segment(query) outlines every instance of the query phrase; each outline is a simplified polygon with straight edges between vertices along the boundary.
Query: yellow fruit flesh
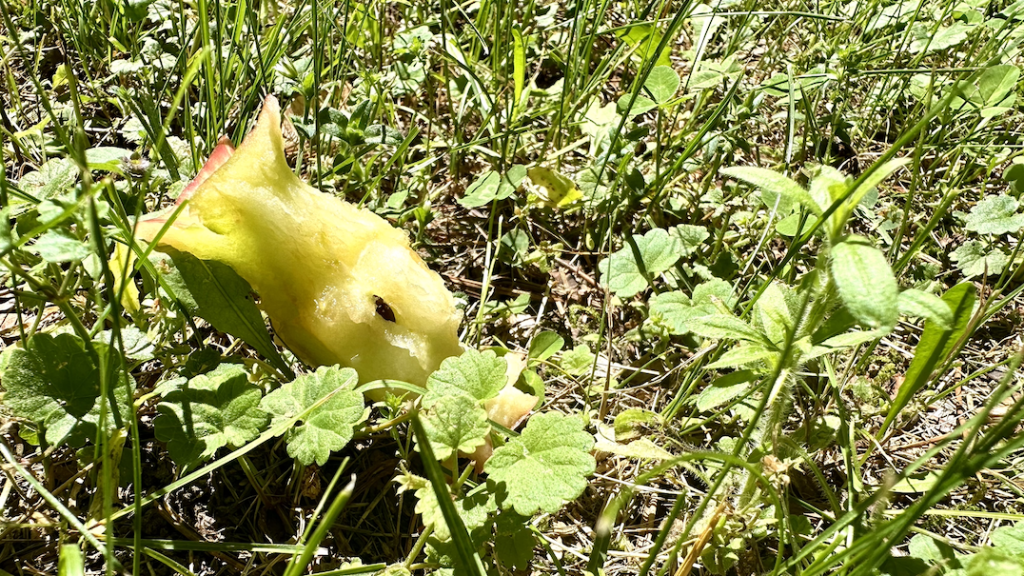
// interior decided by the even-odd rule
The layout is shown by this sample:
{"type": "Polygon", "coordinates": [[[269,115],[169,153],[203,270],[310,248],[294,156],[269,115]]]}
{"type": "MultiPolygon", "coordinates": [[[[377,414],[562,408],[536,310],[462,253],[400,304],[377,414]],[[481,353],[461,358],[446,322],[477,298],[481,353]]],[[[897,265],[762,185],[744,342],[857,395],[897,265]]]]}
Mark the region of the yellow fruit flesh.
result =
{"type": "MultiPolygon", "coordinates": [[[[427,267],[409,245],[407,235],[373,213],[319,192],[294,176],[285,159],[278,103],[269,96],[254,129],[228,160],[199,185],[182,212],[158,243],[201,258],[226,263],[251,284],[280,338],[305,362],[315,365],[339,364],[356,368],[362,382],[391,379],[423,384],[444,358],[461,353],[457,332],[460,316],[441,278],[427,267]]],[[[164,224],[162,219],[139,222],[139,236],[152,240],[164,224]]]]}

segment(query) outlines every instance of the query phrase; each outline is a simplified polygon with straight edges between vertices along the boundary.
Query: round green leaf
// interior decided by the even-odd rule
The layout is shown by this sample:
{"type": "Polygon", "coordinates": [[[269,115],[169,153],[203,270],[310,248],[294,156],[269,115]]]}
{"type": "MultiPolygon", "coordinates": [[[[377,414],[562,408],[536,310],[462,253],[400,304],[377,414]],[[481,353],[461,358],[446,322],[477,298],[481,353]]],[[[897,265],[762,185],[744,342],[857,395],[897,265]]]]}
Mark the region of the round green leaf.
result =
{"type": "Polygon", "coordinates": [[[324,403],[314,408],[302,418],[302,423],[290,428],[286,435],[288,454],[304,466],[315,462],[321,466],[326,464],[331,452],[341,450],[351,440],[355,426],[362,420],[364,413],[364,400],[362,394],[354,390],[359,382],[355,369],[332,366],[318,368],[315,373],[302,376],[267,395],[260,403],[261,408],[272,415],[274,424],[297,417],[325,398],[330,397],[324,403]]]}
{"type": "Polygon", "coordinates": [[[519,515],[530,516],[539,511],[554,513],[565,504],[581,495],[587,485],[586,479],[594,472],[596,463],[590,452],[594,444],[594,437],[584,431],[581,418],[552,412],[537,415],[531,418],[521,436],[512,439],[504,446],[497,448],[484,467],[492,480],[506,485],[508,496],[503,505],[504,509],[513,508],[519,515]]]}
{"type": "Polygon", "coordinates": [[[440,460],[445,460],[457,452],[470,453],[483,444],[490,427],[487,420],[487,413],[479,401],[462,394],[458,394],[438,398],[424,414],[422,421],[435,457],[440,460]]]}

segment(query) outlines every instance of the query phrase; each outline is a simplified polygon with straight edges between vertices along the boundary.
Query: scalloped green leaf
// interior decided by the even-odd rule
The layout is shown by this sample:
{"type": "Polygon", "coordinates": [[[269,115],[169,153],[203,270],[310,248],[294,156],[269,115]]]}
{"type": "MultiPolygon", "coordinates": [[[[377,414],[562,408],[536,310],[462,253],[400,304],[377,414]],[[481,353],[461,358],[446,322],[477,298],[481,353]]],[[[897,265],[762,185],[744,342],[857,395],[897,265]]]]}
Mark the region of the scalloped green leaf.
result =
{"type": "Polygon", "coordinates": [[[464,394],[438,397],[423,414],[422,422],[433,451],[437,459],[444,461],[458,452],[471,453],[485,442],[486,436],[490,429],[486,411],[478,401],[464,394]]]}
{"type": "Polygon", "coordinates": [[[620,249],[598,264],[602,284],[609,287],[618,296],[624,298],[631,297],[648,287],[650,281],[656,276],[672,267],[682,255],[682,245],[664,229],[656,228],[641,236],[636,234],[620,249]]]}
{"type": "Polygon", "coordinates": [[[530,516],[539,511],[554,513],[566,503],[580,496],[587,486],[587,479],[595,470],[596,462],[590,452],[594,444],[593,436],[584,431],[584,423],[579,417],[551,412],[537,415],[531,418],[522,434],[496,450],[485,465],[485,470],[494,481],[505,484],[509,495],[502,505],[503,509],[513,508],[519,515],[530,516]]]}
{"type": "Polygon", "coordinates": [[[650,310],[651,318],[657,323],[666,327],[671,334],[680,335],[690,332],[687,322],[693,319],[709,315],[720,314],[719,303],[729,309],[733,301],[731,285],[717,278],[699,285],[693,290],[692,298],[680,291],[666,292],[654,296],[650,302],[650,310]]]}
{"type": "Polygon", "coordinates": [[[518,573],[524,573],[529,569],[534,558],[534,548],[537,542],[530,528],[530,518],[519,515],[512,511],[507,510],[500,513],[495,520],[495,530],[501,537],[494,539],[494,551],[497,558],[502,564],[518,573]]]}
{"type": "Polygon", "coordinates": [[[997,235],[1006,233],[1014,234],[1024,228],[1024,213],[1017,213],[1019,203],[1017,199],[1008,195],[1000,195],[985,198],[977,203],[970,211],[966,218],[965,224],[967,229],[982,234],[988,234],[997,235]]]}
{"type": "Polygon", "coordinates": [[[951,260],[957,263],[957,268],[961,271],[965,278],[970,278],[981,275],[1000,275],[1009,262],[1008,256],[998,248],[987,249],[981,241],[971,240],[966,242],[951,253],[951,260]]]}
{"type": "Polygon", "coordinates": [[[496,397],[506,383],[506,362],[492,351],[467,350],[462,355],[445,359],[437,370],[428,377],[426,387],[428,391],[423,400],[423,407],[429,408],[442,397],[458,394],[466,395],[477,401],[483,401],[496,397]]]}
{"type": "Polygon", "coordinates": [[[332,452],[343,449],[352,438],[355,426],[363,420],[365,412],[363,395],[356,391],[358,376],[354,369],[335,366],[318,368],[314,373],[301,376],[264,397],[260,403],[260,408],[272,415],[274,425],[282,421],[295,418],[326,398],[330,398],[314,408],[286,433],[287,453],[305,467],[313,463],[323,467],[332,452]]]}
{"type": "MultiPolygon", "coordinates": [[[[95,437],[101,409],[100,388],[100,370],[94,355],[90,354],[83,340],[72,334],[49,335],[40,333],[33,336],[28,342],[7,348],[0,355],[0,379],[4,387],[3,404],[17,417],[32,421],[44,429],[44,439],[51,445],[67,444],[78,448],[95,437]]],[[[122,422],[132,417],[129,402],[130,391],[135,389],[135,381],[118,368],[118,379],[111,383],[122,422]]],[[[107,354],[107,345],[94,341],[92,345],[97,354],[107,354]]],[[[116,429],[114,420],[108,412],[106,429],[108,433],[116,429]]]]}
{"type": "Polygon", "coordinates": [[[705,227],[693,225],[682,224],[672,227],[668,231],[673,238],[679,242],[679,247],[681,256],[687,256],[697,251],[704,241],[710,237],[710,233],[705,227]]]}
{"type": "Polygon", "coordinates": [[[224,364],[210,372],[193,378],[180,388],[167,393],[157,408],[159,414],[154,423],[157,438],[167,444],[168,451],[173,461],[185,470],[212,456],[219,448],[226,446],[240,446],[256,438],[269,422],[269,415],[259,407],[262,394],[259,388],[249,383],[245,370],[238,365],[224,364]]]}
{"type": "MultiPolygon", "coordinates": [[[[427,479],[410,474],[400,476],[397,480],[402,486],[401,490],[414,490],[417,501],[415,512],[421,515],[425,527],[433,527],[434,531],[433,536],[442,541],[450,540],[451,534],[440,507],[435,492],[427,479]]],[[[492,481],[488,481],[487,486],[456,499],[455,506],[468,531],[473,531],[484,526],[487,522],[489,514],[498,509],[496,487],[492,481]]]]}

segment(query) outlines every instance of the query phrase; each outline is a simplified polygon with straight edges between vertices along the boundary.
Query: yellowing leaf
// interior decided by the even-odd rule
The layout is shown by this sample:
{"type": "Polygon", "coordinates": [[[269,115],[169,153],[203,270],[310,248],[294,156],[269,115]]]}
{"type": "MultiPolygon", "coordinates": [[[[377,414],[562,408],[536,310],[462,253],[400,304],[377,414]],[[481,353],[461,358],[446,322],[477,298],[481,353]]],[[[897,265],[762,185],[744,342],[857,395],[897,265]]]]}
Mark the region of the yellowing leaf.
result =
{"type": "Polygon", "coordinates": [[[535,167],[528,170],[528,175],[533,183],[539,187],[536,194],[541,204],[553,208],[563,208],[583,198],[582,194],[570,179],[556,171],[542,167],[535,167]]]}

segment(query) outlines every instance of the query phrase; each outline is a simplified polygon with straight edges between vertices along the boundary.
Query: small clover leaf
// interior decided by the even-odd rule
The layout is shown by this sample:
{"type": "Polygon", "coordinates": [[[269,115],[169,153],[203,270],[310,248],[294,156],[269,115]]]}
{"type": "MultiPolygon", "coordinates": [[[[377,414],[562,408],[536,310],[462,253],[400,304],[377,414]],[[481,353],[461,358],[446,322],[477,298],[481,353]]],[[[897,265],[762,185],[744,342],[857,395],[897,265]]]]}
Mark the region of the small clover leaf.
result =
{"type": "Polygon", "coordinates": [[[997,235],[1007,233],[1013,234],[1024,228],[1024,213],[1017,214],[1018,200],[1008,195],[999,195],[985,198],[977,203],[966,217],[966,229],[980,233],[997,235]]]}
{"type": "Polygon", "coordinates": [[[264,397],[260,403],[260,408],[273,416],[273,425],[295,418],[325,398],[331,397],[303,417],[302,423],[290,428],[286,434],[287,454],[306,467],[314,462],[322,467],[326,463],[332,451],[342,450],[352,438],[355,426],[362,420],[365,412],[363,395],[355,390],[358,383],[357,373],[352,368],[319,367],[314,373],[301,376],[264,397]]]}
{"type": "Polygon", "coordinates": [[[210,372],[193,378],[185,385],[166,394],[157,408],[159,413],[154,423],[157,438],[165,442],[172,460],[181,467],[187,469],[210,457],[222,446],[240,446],[257,437],[268,421],[268,416],[259,406],[262,394],[259,388],[249,383],[245,370],[238,365],[224,364],[210,372]]]}
{"type": "Polygon", "coordinates": [[[426,411],[422,422],[435,456],[438,460],[445,460],[457,452],[470,453],[483,444],[490,427],[487,421],[487,413],[479,401],[463,394],[455,394],[438,398],[426,411]]]}
{"type": "Polygon", "coordinates": [[[607,285],[618,297],[629,298],[647,288],[650,280],[673,266],[683,253],[682,242],[663,229],[657,228],[642,236],[634,235],[630,242],[598,264],[602,284],[607,285]]]}
{"type": "MultiPolygon", "coordinates": [[[[49,445],[57,445],[64,442],[78,448],[95,435],[101,409],[100,388],[100,370],[94,357],[88,350],[83,340],[71,334],[61,334],[55,337],[45,334],[36,334],[24,346],[8,347],[0,357],[0,378],[5,390],[4,403],[14,415],[34,422],[45,430],[44,438],[49,445]]],[[[134,388],[134,382],[120,368],[118,381],[111,383],[122,421],[130,417],[128,390],[134,388]]],[[[93,341],[92,346],[97,354],[108,354],[107,345],[93,341]]],[[[112,415],[108,413],[106,422],[108,433],[114,430],[115,423],[112,415]]]]}
{"type": "Polygon", "coordinates": [[[594,438],[583,430],[583,422],[580,418],[552,412],[537,415],[531,418],[521,436],[512,439],[505,445],[497,449],[485,465],[485,470],[493,480],[506,485],[508,496],[502,505],[503,509],[513,508],[519,514],[529,516],[538,511],[555,512],[565,503],[581,495],[588,484],[586,480],[594,471],[596,463],[590,452],[594,444],[594,438]]]}
{"type": "Polygon", "coordinates": [[[483,401],[497,396],[506,383],[506,361],[502,358],[498,358],[493,351],[484,351],[468,350],[461,355],[444,360],[439,369],[429,376],[426,386],[428,391],[423,400],[423,406],[428,409],[440,398],[452,395],[465,395],[477,401],[483,401]]]}

